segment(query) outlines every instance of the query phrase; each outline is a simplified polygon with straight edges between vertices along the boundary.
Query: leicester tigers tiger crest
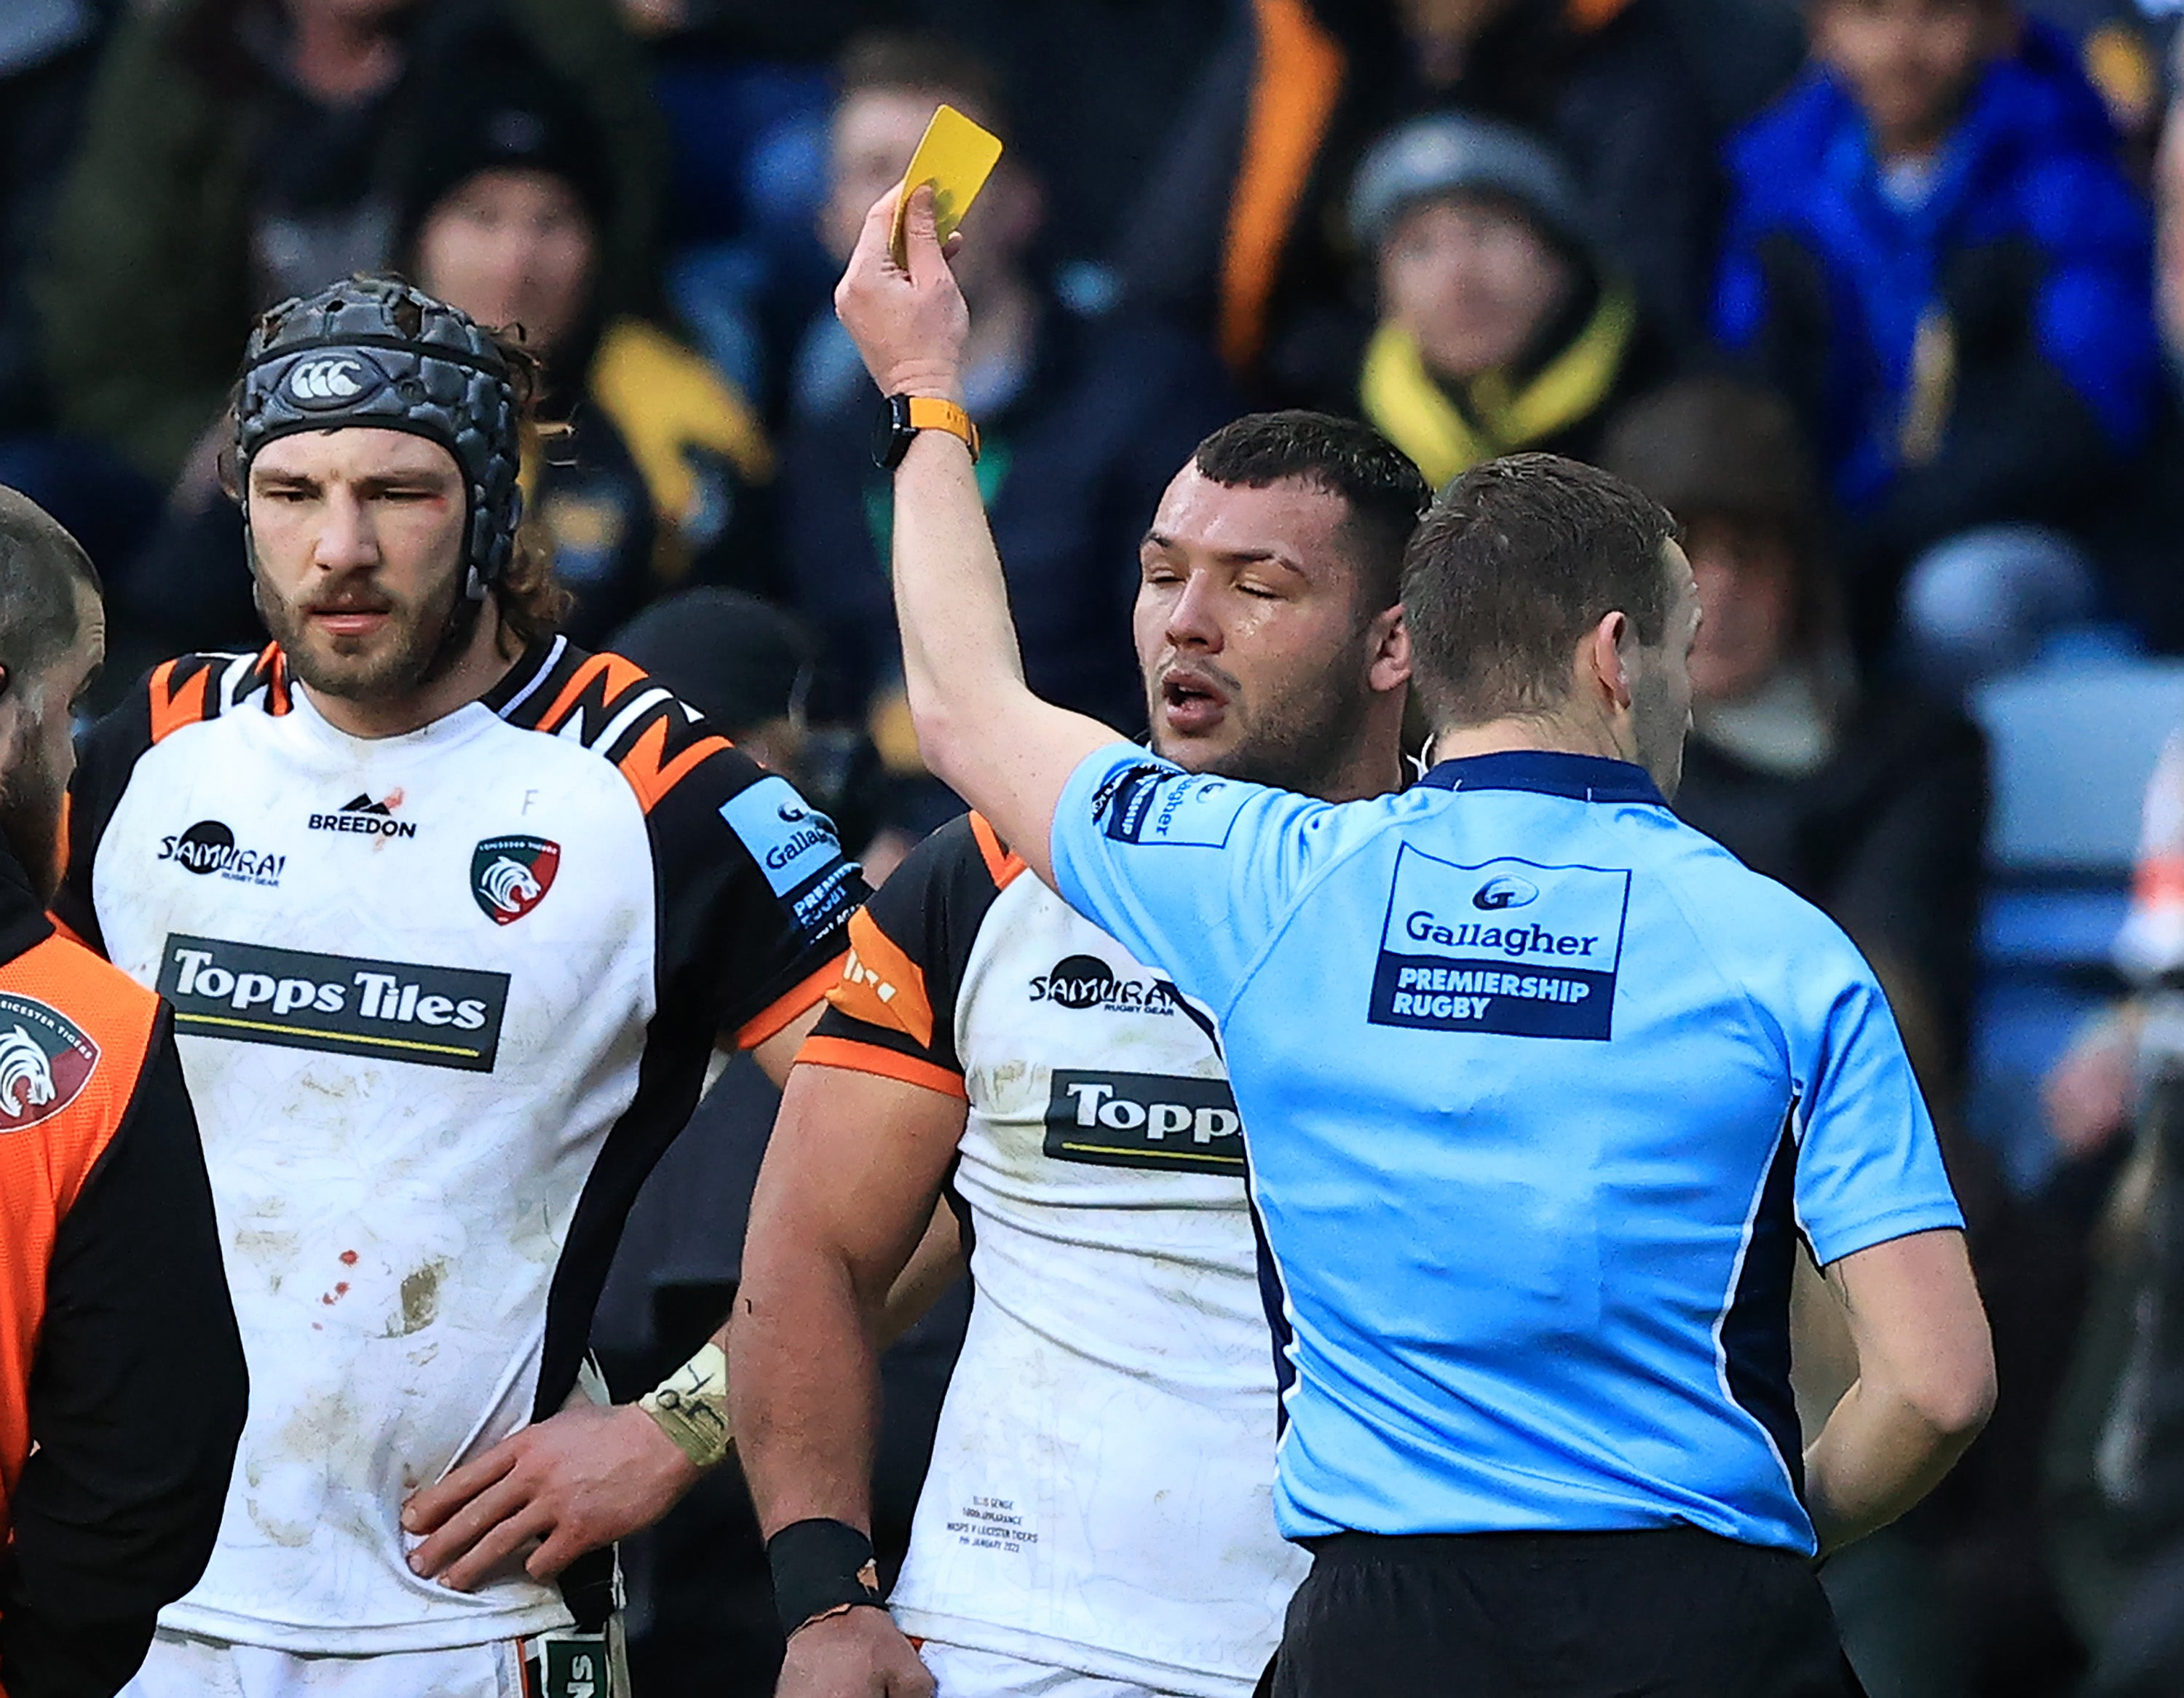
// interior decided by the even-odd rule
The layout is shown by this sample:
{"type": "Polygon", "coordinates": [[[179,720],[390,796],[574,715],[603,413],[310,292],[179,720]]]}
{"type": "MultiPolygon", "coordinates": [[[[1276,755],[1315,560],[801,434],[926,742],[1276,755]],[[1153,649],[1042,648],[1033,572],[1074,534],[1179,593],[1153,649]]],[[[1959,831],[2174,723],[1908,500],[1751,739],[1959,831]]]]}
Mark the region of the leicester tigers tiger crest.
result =
{"type": "Polygon", "coordinates": [[[96,1044],[77,1026],[51,1007],[34,1000],[0,991],[0,1136],[31,1126],[64,1111],[81,1092],[97,1065],[99,1052],[96,1044]]]}
{"type": "Polygon", "coordinates": [[[481,910],[497,924],[510,924],[531,912],[543,898],[554,882],[561,853],[559,844],[529,834],[515,834],[483,840],[475,848],[471,869],[471,891],[481,910]]]}

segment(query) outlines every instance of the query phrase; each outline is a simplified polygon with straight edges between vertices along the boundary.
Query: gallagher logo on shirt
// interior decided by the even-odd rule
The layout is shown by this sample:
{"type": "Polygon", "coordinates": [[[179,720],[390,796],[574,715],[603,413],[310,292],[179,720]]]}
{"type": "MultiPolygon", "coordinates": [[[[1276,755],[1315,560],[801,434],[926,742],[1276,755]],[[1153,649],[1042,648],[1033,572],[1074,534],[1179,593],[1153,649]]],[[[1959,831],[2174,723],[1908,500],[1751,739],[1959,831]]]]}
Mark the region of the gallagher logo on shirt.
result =
{"type": "Polygon", "coordinates": [[[1250,787],[1219,777],[1188,774],[1167,766],[1143,762],[1112,774],[1091,799],[1094,817],[1109,839],[1145,846],[1225,847],[1232,826],[1251,793],[1250,787]]]}
{"type": "Polygon", "coordinates": [[[831,818],[808,806],[786,779],[769,774],[746,786],[719,807],[718,813],[754,857],[774,896],[787,907],[794,923],[809,938],[821,936],[838,922],[848,903],[852,864],[842,860],[839,836],[831,818]]]}
{"type": "Polygon", "coordinates": [[[0,1135],[28,1128],[63,1112],[79,1096],[94,1071],[99,1053],[97,1045],[75,1024],[43,1003],[0,992],[0,1135]]]}
{"type": "Polygon", "coordinates": [[[1474,866],[1451,863],[1405,846],[1399,854],[1368,1016],[1376,1025],[1513,1036],[1604,1040],[1609,1036],[1630,879],[1626,870],[1577,866],[1541,866],[1508,857],[1474,866]]]}
{"type": "Polygon", "coordinates": [[[549,840],[526,834],[513,834],[483,840],[475,847],[471,869],[471,891],[481,911],[497,924],[510,925],[526,915],[543,900],[556,876],[561,852],[559,845],[549,840]]]}

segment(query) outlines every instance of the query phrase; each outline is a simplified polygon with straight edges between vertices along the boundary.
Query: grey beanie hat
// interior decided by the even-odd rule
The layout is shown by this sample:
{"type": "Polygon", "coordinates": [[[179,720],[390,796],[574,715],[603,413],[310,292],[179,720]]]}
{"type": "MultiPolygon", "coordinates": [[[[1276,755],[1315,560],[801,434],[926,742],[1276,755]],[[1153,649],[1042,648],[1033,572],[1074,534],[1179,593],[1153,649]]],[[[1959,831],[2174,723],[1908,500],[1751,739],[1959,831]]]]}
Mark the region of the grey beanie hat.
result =
{"type": "Polygon", "coordinates": [[[1445,113],[1413,120],[1383,135],[1368,152],[1357,173],[1348,207],[1352,237],[1362,251],[1376,249],[1407,209],[1420,200],[1458,192],[1500,195],[1519,204],[1553,235],[1583,253],[1591,247],[1575,182],[1550,146],[1520,129],[1495,120],[1445,113]]]}
{"type": "Polygon", "coordinates": [[[248,344],[236,409],[236,448],[242,467],[269,440],[303,432],[364,426],[404,431],[440,443],[455,459],[468,488],[468,591],[474,600],[500,577],[509,563],[521,515],[519,413],[512,374],[491,334],[458,310],[390,278],[359,276],[275,306],[262,316],[248,344]]]}

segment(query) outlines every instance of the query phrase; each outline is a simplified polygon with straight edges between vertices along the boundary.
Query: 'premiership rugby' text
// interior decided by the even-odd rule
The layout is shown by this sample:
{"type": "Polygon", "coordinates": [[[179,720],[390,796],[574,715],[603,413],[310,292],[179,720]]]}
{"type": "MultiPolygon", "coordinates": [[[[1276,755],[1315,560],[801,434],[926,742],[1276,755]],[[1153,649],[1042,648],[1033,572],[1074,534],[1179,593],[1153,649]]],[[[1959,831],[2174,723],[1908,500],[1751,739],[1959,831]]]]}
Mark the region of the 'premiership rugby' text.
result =
{"type": "Polygon", "coordinates": [[[1373,1024],[1517,1036],[1605,1040],[1609,1036],[1629,881],[1626,871],[1585,867],[1544,867],[1508,857],[1474,867],[1447,863],[1405,846],[1400,852],[1374,978],[1368,1018],[1373,1024]]]}

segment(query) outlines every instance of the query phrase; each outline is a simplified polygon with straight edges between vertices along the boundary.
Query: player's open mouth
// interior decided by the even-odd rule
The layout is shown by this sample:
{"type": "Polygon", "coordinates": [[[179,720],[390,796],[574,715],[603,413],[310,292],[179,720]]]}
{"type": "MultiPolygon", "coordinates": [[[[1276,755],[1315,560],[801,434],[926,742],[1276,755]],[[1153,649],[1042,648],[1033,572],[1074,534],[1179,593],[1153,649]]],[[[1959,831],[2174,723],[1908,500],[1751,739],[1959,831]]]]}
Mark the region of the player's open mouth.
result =
{"type": "Polygon", "coordinates": [[[1201,734],[1212,729],[1225,715],[1228,701],[1228,693],[1210,679],[1197,674],[1173,672],[1162,680],[1161,690],[1163,718],[1168,728],[1183,734],[1201,734]]]}

